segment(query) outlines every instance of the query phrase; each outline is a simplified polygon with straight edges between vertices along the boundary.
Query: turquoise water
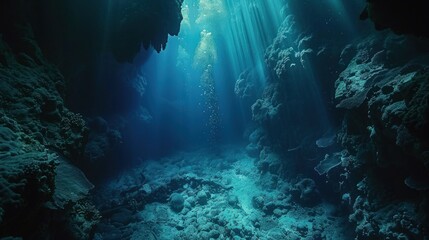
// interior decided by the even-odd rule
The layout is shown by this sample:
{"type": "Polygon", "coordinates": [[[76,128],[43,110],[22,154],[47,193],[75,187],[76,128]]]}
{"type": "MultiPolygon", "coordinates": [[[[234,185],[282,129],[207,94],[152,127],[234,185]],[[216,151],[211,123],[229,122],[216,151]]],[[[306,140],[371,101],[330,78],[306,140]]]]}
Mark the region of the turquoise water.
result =
{"type": "MultiPolygon", "coordinates": [[[[245,126],[251,117],[248,109],[240,103],[234,93],[235,81],[242,71],[246,69],[253,69],[261,88],[266,80],[263,56],[266,47],[275,34],[281,21],[281,3],[275,1],[268,3],[229,1],[209,1],[205,2],[193,1],[185,1],[182,9],[183,19],[179,36],[170,38],[168,48],[159,54],[152,55],[142,67],[142,71],[150,75],[149,79],[153,79],[149,86],[153,99],[150,100],[154,115],[165,110],[167,104],[175,104],[176,111],[179,107],[181,112],[170,113],[179,119],[183,119],[183,132],[174,132],[169,134],[180,134],[188,136],[185,141],[211,139],[208,141],[235,141],[240,138],[245,126]]],[[[160,124],[162,129],[166,124],[160,124]]]]}
{"type": "MultiPolygon", "coordinates": [[[[147,79],[148,84],[147,101],[142,105],[150,110],[159,131],[153,133],[154,142],[172,138],[182,142],[188,142],[192,145],[198,143],[224,143],[240,141],[245,130],[252,122],[251,104],[257,99],[241,99],[234,92],[236,81],[242,72],[249,71],[257,86],[255,90],[260,95],[270,75],[265,62],[265,50],[272,42],[280,26],[286,17],[296,11],[306,11],[306,9],[290,9],[284,6],[284,1],[184,1],[182,9],[183,19],[178,37],[169,37],[168,48],[158,54],[150,54],[147,61],[140,66],[136,66],[147,79]]],[[[314,118],[319,118],[317,131],[326,131],[333,126],[325,103],[328,97],[322,88],[320,79],[326,76],[317,76],[318,72],[309,65],[294,74],[289,87],[295,89],[292,101],[302,101],[302,105],[291,106],[288,111],[291,115],[300,114],[302,118],[308,111],[316,111],[314,118]],[[309,110],[300,113],[299,109],[309,110]]],[[[339,33],[340,38],[351,38],[357,35],[358,28],[353,25],[349,12],[353,10],[358,11],[363,4],[349,3],[347,10],[341,1],[326,1],[322,6],[330,8],[304,17],[309,23],[304,23],[316,29],[320,27],[328,28],[332,25],[342,27],[339,33]],[[324,16],[324,11],[331,12],[332,16],[324,16]],[[332,17],[341,17],[341,23],[332,17]]],[[[301,30],[298,21],[288,37],[292,41],[297,41],[297,37],[307,30],[301,30]]]]}

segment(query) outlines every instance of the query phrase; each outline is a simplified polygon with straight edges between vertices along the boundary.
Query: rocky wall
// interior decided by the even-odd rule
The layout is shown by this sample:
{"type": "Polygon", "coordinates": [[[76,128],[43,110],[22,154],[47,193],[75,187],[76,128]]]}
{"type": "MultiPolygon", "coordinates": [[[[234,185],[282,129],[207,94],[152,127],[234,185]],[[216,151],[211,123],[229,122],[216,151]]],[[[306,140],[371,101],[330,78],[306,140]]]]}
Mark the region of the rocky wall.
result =
{"type": "Polygon", "coordinates": [[[61,70],[67,77],[93,61],[103,53],[112,53],[119,62],[131,62],[143,46],[146,50],[151,46],[158,52],[165,49],[169,35],[178,35],[182,18],[181,11],[182,0],[149,0],[139,1],[133,0],[108,2],[100,0],[95,1],[71,0],[52,1],[48,0],[36,1],[15,1],[7,0],[0,3],[1,14],[0,19],[0,30],[9,42],[16,39],[16,31],[13,23],[30,23],[33,28],[37,42],[45,55],[50,61],[58,65],[61,70]]]}
{"type": "Polygon", "coordinates": [[[338,134],[338,140],[348,152],[341,160],[342,169],[333,170],[329,175],[332,181],[339,181],[343,183],[339,191],[347,197],[351,213],[348,219],[356,224],[356,239],[422,239],[427,236],[427,203],[429,184],[428,154],[429,147],[427,134],[428,130],[428,49],[426,41],[410,37],[402,37],[385,33],[372,35],[353,45],[347,46],[343,53],[351,51],[355,55],[344,62],[349,62],[347,67],[340,75],[336,82],[336,99],[338,108],[346,109],[342,127],[338,134]]]}
{"type": "Polygon", "coordinates": [[[46,239],[57,235],[69,235],[74,239],[88,239],[91,234],[91,230],[97,221],[97,212],[88,201],[86,197],[90,188],[83,188],[88,185],[76,185],[73,191],[69,187],[80,179],[84,179],[83,173],[70,163],[67,171],[62,173],[60,167],[67,161],[78,163],[82,156],[87,136],[87,129],[81,115],[69,111],[63,104],[64,79],[57,68],[47,62],[34,39],[30,25],[26,25],[16,26],[17,38],[11,45],[0,37],[0,87],[2,91],[0,97],[0,206],[0,237],[14,236],[29,239],[46,239]],[[78,213],[91,215],[83,223],[77,222],[77,218],[81,219],[78,213]],[[63,196],[59,205],[56,196],[63,196]],[[74,169],[78,174],[72,175],[70,169],[74,169]],[[78,209],[82,205],[87,206],[78,209]]]}
{"type": "MultiPolygon", "coordinates": [[[[378,33],[365,30],[348,38],[346,34],[347,28],[337,21],[347,22],[343,17],[331,12],[328,5],[312,7],[311,1],[290,1],[288,6],[295,13],[288,16],[280,27],[277,36],[267,49],[265,59],[268,70],[271,74],[262,95],[252,106],[253,119],[258,127],[249,136],[248,154],[253,157],[262,177],[273,175],[287,179],[293,187],[287,190],[297,204],[309,207],[317,205],[312,199],[335,202],[338,206],[336,214],[347,219],[355,230],[354,239],[423,239],[428,237],[428,189],[429,183],[428,152],[428,66],[429,54],[426,40],[408,36],[400,36],[387,32],[378,33]],[[329,120],[333,127],[324,134],[321,130],[328,125],[321,124],[320,117],[324,114],[331,116],[329,120]],[[302,195],[306,188],[321,193],[318,197],[312,196],[309,201],[304,201],[302,195]],[[313,12],[317,17],[301,16],[302,12],[313,12]],[[325,18],[332,20],[327,26],[319,25],[325,18]],[[314,88],[322,89],[320,95],[314,92],[314,88]],[[320,112],[318,108],[326,108],[326,112],[320,112]],[[316,99],[324,104],[315,104],[316,99]],[[332,34],[338,37],[333,41],[332,34]]],[[[368,1],[367,11],[376,11],[368,5],[379,5],[384,1],[368,1]]],[[[394,32],[409,33],[414,29],[398,30],[392,25],[394,32]]],[[[401,23],[401,18],[388,20],[401,23]]]]}
{"type": "MultiPolygon", "coordinates": [[[[95,225],[100,219],[99,213],[88,198],[89,192],[94,187],[77,166],[87,166],[88,154],[103,154],[108,146],[103,146],[105,137],[115,142],[120,141],[120,135],[115,131],[104,132],[98,137],[91,136],[82,115],[69,111],[64,101],[70,85],[64,78],[70,79],[84,67],[96,61],[101,54],[112,53],[117,61],[131,61],[143,46],[146,50],[150,45],[158,52],[165,48],[168,35],[177,35],[180,29],[182,0],[166,1],[149,0],[145,1],[116,1],[112,2],[98,1],[7,1],[0,2],[0,93],[0,238],[7,237],[30,239],[91,239],[95,225]],[[88,140],[95,144],[88,145],[88,140]]],[[[140,95],[144,93],[144,85],[135,86],[140,95]]],[[[141,117],[146,117],[143,112],[135,114],[141,117]]]]}
{"type": "Polygon", "coordinates": [[[345,66],[337,64],[340,58],[342,48],[355,37],[349,31],[350,26],[355,26],[357,32],[363,28],[357,19],[349,24],[344,24],[343,16],[355,6],[351,3],[344,6],[344,12],[339,12],[328,2],[315,4],[312,0],[305,1],[289,1],[284,11],[287,15],[279,28],[276,36],[266,50],[265,55],[266,68],[269,76],[261,97],[251,106],[253,119],[262,129],[256,129],[253,137],[258,136],[258,139],[251,140],[248,150],[253,151],[252,155],[258,156],[265,146],[288,160],[281,163],[289,165],[286,169],[293,173],[292,167],[311,174],[315,165],[314,160],[323,158],[328,148],[334,146],[333,136],[338,121],[336,117],[338,113],[332,101],[334,94],[334,81],[345,66]],[[331,140],[329,144],[316,145],[316,140],[331,140]],[[313,17],[306,16],[305,12],[313,12],[313,17]],[[332,34],[339,36],[332,39],[332,34]],[[326,64],[332,62],[335,64],[326,64]]]}

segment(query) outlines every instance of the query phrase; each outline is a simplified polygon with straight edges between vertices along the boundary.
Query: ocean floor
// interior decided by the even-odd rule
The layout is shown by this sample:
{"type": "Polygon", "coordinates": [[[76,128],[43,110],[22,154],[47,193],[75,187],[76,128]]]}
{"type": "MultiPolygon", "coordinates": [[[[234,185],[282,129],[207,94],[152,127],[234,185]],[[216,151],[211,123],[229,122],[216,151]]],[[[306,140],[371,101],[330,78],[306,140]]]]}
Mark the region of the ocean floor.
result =
{"type": "Polygon", "coordinates": [[[346,234],[353,235],[353,229],[344,216],[339,216],[336,206],[322,201],[313,206],[303,206],[294,201],[290,192],[291,184],[270,173],[261,174],[255,164],[256,159],[247,156],[243,147],[228,146],[215,153],[207,149],[189,152],[181,152],[161,159],[146,161],[98,188],[95,200],[103,215],[103,219],[96,229],[95,239],[169,240],[176,239],[352,239],[346,234]]]}

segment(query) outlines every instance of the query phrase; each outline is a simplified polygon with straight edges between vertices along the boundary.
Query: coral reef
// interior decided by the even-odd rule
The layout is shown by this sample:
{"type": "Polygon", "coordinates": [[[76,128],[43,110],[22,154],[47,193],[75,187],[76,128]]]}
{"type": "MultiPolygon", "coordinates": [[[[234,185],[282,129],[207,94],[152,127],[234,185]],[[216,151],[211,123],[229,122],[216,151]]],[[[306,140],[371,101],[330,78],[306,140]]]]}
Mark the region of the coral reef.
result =
{"type": "MultiPolygon", "coordinates": [[[[335,63],[326,68],[326,62],[339,61],[352,53],[353,48],[349,48],[351,53],[343,52],[337,46],[346,46],[350,40],[346,33],[334,40],[329,33],[334,29],[338,32],[347,32],[350,25],[343,25],[341,14],[334,11],[326,12],[322,9],[332,9],[330,3],[326,2],[315,4],[310,0],[303,1],[290,1],[284,11],[289,14],[285,17],[279,28],[276,36],[265,52],[265,62],[269,75],[261,97],[252,105],[252,118],[264,130],[265,140],[257,144],[253,142],[247,147],[251,155],[261,157],[256,151],[262,151],[265,145],[282,158],[280,165],[288,165],[288,167],[282,167],[283,171],[294,172],[291,168],[299,169],[301,173],[310,175],[314,173],[313,168],[309,168],[310,162],[316,159],[322,159],[331,149],[336,147],[334,122],[324,116],[337,114],[332,103],[334,92],[332,88],[339,72],[345,67],[335,63]],[[309,18],[302,13],[311,11],[317,18],[309,18]]],[[[260,159],[262,165],[266,164],[264,159],[260,159]]],[[[351,8],[349,4],[345,4],[345,8],[351,8]]]]}
{"type": "MultiPolygon", "coordinates": [[[[222,76],[230,80],[230,71],[241,65],[240,61],[224,61],[231,65],[224,69],[218,64],[225,56],[236,55],[226,43],[230,39],[216,34],[218,19],[228,17],[228,8],[236,5],[204,0],[198,1],[198,14],[187,5],[185,10],[198,26],[195,38],[194,57],[182,46],[177,46],[178,55],[177,64],[188,72],[183,77],[189,80],[199,74],[202,104],[208,121],[206,127],[211,148],[178,153],[151,161],[144,157],[163,153],[179,139],[174,133],[192,133],[197,130],[180,123],[192,119],[181,111],[194,99],[183,86],[183,95],[154,101],[147,109],[145,103],[161,92],[174,93],[178,85],[168,83],[155,87],[148,85],[152,73],[147,76],[141,70],[152,51],[143,51],[137,61],[139,66],[119,66],[119,62],[132,61],[141,48],[153,47],[157,52],[165,49],[169,35],[177,35],[180,29],[182,0],[60,0],[5,0],[0,3],[0,175],[0,239],[149,239],[352,239],[361,240],[384,239],[429,239],[429,42],[415,36],[395,35],[390,32],[361,32],[364,22],[345,18],[357,1],[287,0],[282,11],[267,22],[284,16],[276,34],[272,29],[257,29],[275,35],[272,41],[264,35],[265,63],[242,71],[229,93],[238,97],[238,104],[248,109],[235,115],[224,116],[221,111],[231,98],[223,97],[217,77],[222,76]],[[240,146],[223,147],[218,145],[224,130],[221,119],[238,116],[252,118],[253,124],[244,135],[250,143],[244,148],[240,146]],[[96,190],[85,174],[95,179],[110,176],[96,190]],[[66,105],[63,100],[70,91],[78,91],[80,100],[68,96],[73,105],[66,105]],[[91,116],[86,118],[71,111],[74,107],[91,116]],[[156,124],[149,124],[152,119],[148,109],[153,113],[156,124]],[[170,132],[162,128],[184,128],[170,132]],[[178,98],[187,97],[183,104],[178,98]]],[[[389,28],[395,33],[429,37],[426,9],[418,0],[404,1],[368,0],[360,18],[373,21],[377,30],[389,28]]],[[[249,12],[233,9],[234,14],[264,19],[255,9],[263,6],[249,2],[249,12]]],[[[234,41],[234,45],[245,49],[243,41],[234,41]]],[[[191,19],[185,19],[186,28],[191,28],[191,19]]],[[[229,23],[239,26],[237,17],[229,23]]],[[[247,32],[242,37],[254,40],[247,32]]],[[[161,72],[163,68],[154,68],[153,72],[161,72]]],[[[242,119],[233,119],[238,126],[242,119]]]]}
{"type": "MultiPolygon", "coordinates": [[[[72,212],[78,202],[86,199],[90,184],[82,185],[80,181],[84,176],[78,169],[70,164],[64,165],[63,157],[69,159],[76,163],[81,159],[87,136],[87,129],[81,116],[70,111],[63,104],[64,84],[64,79],[57,68],[47,62],[33,37],[31,29],[28,25],[18,26],[19,34],[17,39],[9,45],[4,38],[0,39],[0,73],[2,93],[0,97],[1,106],[0,113],[0,200],[0,237],[19,236],[28,239],[43,239],[54,235],[54,229],[60,236],[67,226],[53,226],[57,223],[47,216],[56,215],[60,218],[72,212]]],[[[76,226],[75,230],[81,232],[81,239],[89,239],[95,221],[84,228],[76,226]]],[[[67,221],[76,221],[75,217],[68,217],[67,221]]],[[[86,213],[85,208],[79,212],[86,213]]]]}
{"type": "MultiPolygon", "coordinates": [[[[70,209],[63,215],[64,219],[66,232],[70,239],[84,240],[93,238],[95,227],[99,222],[101,218],[99,211],[95,207],[92,202],[87,199],[83,199],[74,203],[70,209]]],[[[59,238],[63,238],[65,235],[64,233],[60,233],[59,238]]]]}
{"type": "MultiPolygon", "coordinates": [[[[428,49],[426,40],[413,37],[398,36],[388,32],[365,34],[366,38],[352,39],[343,36],[334,42],[326,37],[335,25],[336,31],[347,31],[341,23],[341,16],[320,13],[322,7],[313,8],[309,1],[289,1],[288,7],[296,14],[286,17],[276,37],[266,51],[265,60],[270,75],[263,94],[252,106],[253,120],[258,123],[256,130],[249,137],[249,144],[246,148],[248,155],[255,158],[255,163],[261,175],[261,181],[267,187],[285,178],[291,185],[287,188],[292,201],[303,206],[318,206],[319,202],[311,201],[323,197],[322,201],[333,201],[339,204],[338,214],[348,219],[355,229],[354,239],[422,239],[429,235],[426,228],[428,224],[427,207],[429,179],[428,110],[428,49]],[[320,121],[315,122],[312,116],[319,118],[325,114],[305,111],[309,108],[317,112],[318,107],[330,109],[327,113],[343,121],[339,130],[331,130],[329,136],[321,135],[328,129],[336,129],[320,121]],[[317,84],[323,84],[323,94],[312,91],[312,76],[307,72],[312,72],[317,78],[317,84]],[[306,18],[301,12],[309,12],[308,8],[321,18],[306,18]],[[329,28],[314,22],[329,16],[329,28]],[[316,99],[332,105],[322,107],[307,100],[316,99]],[[327,69],[325,62],[335,61],[339,61],[327,69]],[[317,158],[314,169],[307,168],[317,158]],[[318,139],[315,133],[323,136],[318,139]]],[[[262,195],[254,198],[254,205],[259,209],[266,209],[266,199],[262,195]]],[[[383,1],[368,1],[368,5],[381,5],[383,1]]],[[[406,31],[396,30],[402,33],[409,33],[415,30],[410,28],[406,31]]],[[[414,34],[424,35],[421,31],[414,34]]]]}
{"type": "MultiPolygon", "coordinates": [[[[27,142],[32,139],[22,132],[13,130],[3,125],[0,128],[0,158],[1,162],[0,167],[0,191],[1,195],[0,206],[0,236],[17,235],[24,229],[28,228],[23,231],[31,231],[35,227],[33,221],[35,216],[41,213],[44,203],[51,199],[55,188],[55,154],[49,153],[40,145],[32,145],[35,143],[27,142]]],[[[2,120],[9,119],[3,115],[2,120]]]]}
{"type": "Polygon", "coordinates": [[[2,41],[0,46],[2,50],[2,58],[7,60],[2,65],[0,70],[2,81],[1,83],[2,93],[0,100],[2,106],[1,113],[14,120],[20,125],[20,130],[36,141],[49,148],[57,151],[64,155],[68,158],[77,159],[81,157],[87,133],[87,129],[84,121],[80,115],[71,112],[64,106],[61,93],[64,93],[64,79],[57,69],[53,66],[47,63],[36,44],[32,39],[31,30],[27,25],[20,30],[27,33],[18,40],[14,42],[14,47],[12,50],[7,43],[2,41]]]}
{"type": "Polygon", "coordinates": [[[256,71],[249,69],[247,70],[246,70],[241,73],[236,81],[234,89],[235,94],[243,101],[246,106],[252,102],[253,102],[259,97],[260,93],[261,85],[260,81],[256,75],[256,71]]]}
{"type": "Polygon", "coordinates": [[[272,124],[279,120],[279,116],[282,105],[280,98],[279,89],[278,85],[273,84],[266,87],[262,96],[262,98],[256,100],[256,102],[251,106],[252,110],[252,117],[254,121],[262,123],[270,123],[272,124]]]}
{"type": "Polygon", "coordinates": [[[401,37],[386,33],[371,35],[354,46],[354,56],[336,81],[336,93],[337,107],[347,109],[342,128],[339,134],[339,140],[348,152],[346,168],[329,175],[336,181],[343,181],[341,192],[349,194],[353,209],[349,219],[356,224],[357,239],[389,238],[396,239],[418,239],[428,235],[425,225],[428,220],[426,214],[419,214],[427,211],[426,207],[427,195],[424,185],[429,179],[428,158],[427,153],[429,149],[428,137],[420,131],[427,131],[428,107],[427,91],[428,63],[425,57],[429,52],[425,42],[411,37],[401,37]],[[410,45],[412,50],[405,53],[396,47],[398,42],[404,44],[404,48],[410,45]]]}

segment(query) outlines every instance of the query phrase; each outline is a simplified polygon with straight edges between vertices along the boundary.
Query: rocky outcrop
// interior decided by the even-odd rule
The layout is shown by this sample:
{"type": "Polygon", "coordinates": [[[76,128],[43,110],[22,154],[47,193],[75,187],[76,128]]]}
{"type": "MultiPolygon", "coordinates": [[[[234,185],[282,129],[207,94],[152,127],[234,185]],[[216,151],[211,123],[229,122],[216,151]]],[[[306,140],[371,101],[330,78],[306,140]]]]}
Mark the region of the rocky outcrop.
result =
{"type": "MultiPolygon", "coordinates": [[[[168,38],[168,35],[178,35],[180,28],[180,24],[183,18],[181,12],[181,6],[184,0],[149,0],[141,1],[131,0],[127,2],[118,1],[109,9],[114,11],[113,26],[110,34],[111,50],[119,61],[131,60],[139,51],[142,44],[145,49],[152,45],[157,52],[165,49],[168,38]]],[[[104,1],[99,2],[103,3],[104,1]]]]}
{"type": "Polygon", "coordinates": [[[392,238],[418,239],[428,235],[424,226],[427,225],[427,216],[423,213],[427,212],[427,192],[425,186],[429,181],[428,155],[429,147],[429,138],[423,132],[428,132],[428,79],[429,73],[427,57],[429,53],[426,42],[408,37],[400,37],[389,34],[372,35],[352,47],[355,54],[336,82],[336,93],[337,107],[347,109],[342,128],[338,136],[341,143],[348,152],[347,157],[341,163],[344,169],[329,175],[335,181],[342,182],[341,191],[348,194],[351,198],[352,213],[349,218],[356,224],[357,239],[392,238]],[[409,51],[402,51],[405,47],[409,51]],[[396,47],[400,44],[401,48],[396,47]]]}
{"type": "Polygon", "coordinates": [[[259,82],[257,74],[255,70],[247,69],[241,73],[236,81],[234,89],[234,91],[236,95],[241,101],[245,108],[250,108],[250,106],[259,96],[260,95],[261,83],[259,82]]]}
{"type": "Polygon", "coordinates": [[[4,39],[0,39],[0,87],[2,91],[0,98],[1,107],[0,114],[0,237],[13,236],[18,236],[31,239],[43,239],[49,236],[54,237],[51,227],[58,229],[57,234],[75,234],[67,230],[73,225],[76,231],[81,231],[79,239],[88,239],[97,220],[96,215],[97,211],[92,208],[93,218],[86,218],[85,227],[71,223],[82,214],[88,214],[91,204],[87,202],[86,195],[89,189],[84,190],[83,185],[69,185],[76,182],[78,174],[73,175],[71,169],[76,169],[76,172],[81,173],[77,168],[69,164],[65,174],[59,157],[69,159],[76,163],[82,157],[87,134],[85,123],[81,116],[70,111],[63,104],[64,80],[57,68],[47,62],[34,40],[30,26],[22,26],[15,29],[19,32],[19,37],[11,44],[7,43],[4,39]],[[68,223],[56,222],[48,217],[54,215],[59,219],[67,219],[68,223]],[[87,208],[76,208],[82,201],[86,202],[87,208]],[[60,173],[62,181],[57,181],[60,173]],[[65,215],[75,216],[69,218],[65,215]]]}
{"type": "Polygon", "coordinates": [[[100,0],[90,2],[81,0],[75,1],[70,0],[52,1],[47,0],[37,1],[15,1],[5,0],[0,5],[2,12],[0,19],[0,30],[9,43],[17,38],[14,23],[29,22],[33,27],[37,41],[46,57],[51,61],[59,65],[64,74],[73,73],[83,65],[94,60],[97,56],[104,52],[111,52],[118,61],[132,61],[134,57],[140,50],[142,46],[147,49],[151,45],[158,52],[165,48],[169,35],[178,35],[180,28],[180,23],[182,19],[181,10],[182,0],[150,0],[138,1],[134,0],[105,2],[100,0]]]}
{"type": "Polygon", "coordinates": [[[33,222],[40,213],[44,203],[52,197],[55,187],[54,181],[55,177],[55,155],[44,150],[42,146],[35,144],[29,136],[22,132],[16,131],[18,126],[14,126],[17,123],[3,115],[1,119],[2,123],[0,129],[0,191],[1,195],[0,206],[0,236],[16,235],[23,234],[21,231],[32,231],[35,227],[33,222]],[[6,126],[5,120],[12,124],[6,126]]]}
{"type": "Polygon", "coordinates": [[[101,162],[112,149],[122,141],[121,133],[117,130],[110,128],[106,120],[100,117],[88,120],[91,130],[88,143],[85,148],[85,159],[89,162],[88,164],[94,165],[98,167],[102,164],[101,162]]]}
{"type": "MultiPolygon", "coordinates": [[[[332,28],[339,32],[348,31],[340,22],[345,18],[319,10],[331,7],[326,5],[313,9],[311,0],[303,1],[289,1],[289,9],[296,14],[288,16],[280,27],[278,34],[266,51],[265,60],[270,76],[261,98],[252,105],[253,119],[260,125],[249,137],[250,144],[246,148],[248,154],[254,158],[262,178],[270,174],[288,179],[293,184],[290,190],[293,202],[311,207],[320,203],[310,201],[321,196],[338,203],[338,213],[346,218],[355,228],[354,239],[422,239],[428,236],[427,227],[429,176],[428,101],[429,49],[425,40],[386,33],[366,33],[364,39],[349,39],[345,36],[332,40],[332,28]],[[326,109],[328,114],[342,121],[338,133],[321,138],[321,121],[311,121],[327,115],[317,110],[326,109]],[[312,12],[316,17],[303,16],[302,12],[312,12]],[[319,86],[323,93],[314,92],[314,84],[319,86]],[[319,99],[323,106],[315,104],[311,99],[319,99]],[[326,27],[317,21],[327,18],[326,27]],[[312,75],[317,76],[317,80],[311,79],[312,75]]],[[[384,1],[369,1],[368,5],[379,5],[384,1]]],[[[396,30],[401,33],[410,33],[415,30],[411,28],[406,31],[396,30]]],[[[326,132],[336,132],[335,127],[326,132]]],[[[398,24],[406,23],[397,18],[398,24]]],[[[395,5],[399,1],[385,4],[395,5]]]]}
{"type": "MultiPolygon", "coordinates": [[[[3,61],[0,68],[2,93],[0,100],[2,108],[0,110],[4,117],[16,121],[15,126],[20,128],[19,131],[24,133],[30,137],[33,141],[38,142],[45,147],[58,152],[71,159],[79,159],[82,155],[82,151],[84,147],[87,130],[85,123],[81,116],[70,111],[64,106],[62,95],[64,92],[65,85],[63,77],[57,69],[46,61],[31,34],[31,30],[28,26],[21,29],[25,34],[17,41],[13,42],[14,48],[10,48],[6,42],[2,41],[0,47],[3,61]]],[[[6,124],[5,121],[1,124],[6,124]]]]}
{"type": "MultiPolygon", "coordinates": [[[[265,54],[265,61],[269,76],[262,95],[252,106],[252,118],[264,129],[265,139],[269,139],[266,143],[274,151],[297,163],[301,164],[300,169],[312,174],[315,165],[309,169],[305,163],[317,158],[322,160],[325,155],[327,147],[335,145],[333,140],[323,143],[315,144],[320,137],[325,133],[332,130],[335,123],[328,117],[337,114],[331,101],[334,95],[332,88],[338,73],[345,67],[334,63],[326,67],[326,63],[340,60],[341,50],[338,46],[345,46],[351,39],[346,33],[351,25],[345,25],[342,20],[343,16],[337,12],[325,11],[334,7],[327,2],[315,4],[312,0],[303,1],[289,1],[288,6],[284,11],[289,14],[280,26],[277,35],[273,40],[272,44],[267,47],[265,54]],[[332,29],[343,34],[334,40],[331,33],[332,29]],[[315,15],[310,18],[303,12],[311,12],[315,15]]],[[[264,146],[257,146],[253,143],[247,149],[253,151],[257,149],[262,150],[264,146]]],[[[349,4],[344,4],[345,9],[351,8],[349,4]]],[[[259,156],[253,152],[252,155],[259,156]]]]}

